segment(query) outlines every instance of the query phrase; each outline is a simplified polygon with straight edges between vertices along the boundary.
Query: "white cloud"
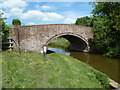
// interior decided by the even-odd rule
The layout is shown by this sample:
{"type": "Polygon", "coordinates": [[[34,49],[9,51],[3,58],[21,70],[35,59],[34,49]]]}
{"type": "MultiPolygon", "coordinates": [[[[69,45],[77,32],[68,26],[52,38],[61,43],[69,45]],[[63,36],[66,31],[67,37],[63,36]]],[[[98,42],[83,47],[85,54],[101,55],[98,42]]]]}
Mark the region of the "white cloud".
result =
{"type": "Polygon", "coordinates": [[[70,23],[75,23],[76,20],[71,18],[67,18],[63,21],[65,21],[65,23],[72,24],[70,23]]]}
{"type": "Polygon", "coordinates": [[[3,3],[0,3],[0,8],[2,8],[6,11],[4,11],[4,16],[3,17],[9,18],[11,16],[18,16],[22,15],[23,11],[23,10],[27,5],[27,3],[25,1],[21,0],[2,0],[1,2],[3,3]]]}
{"type": "Polygon", "coordinates": [[[47,12],[43,14],[45,14],[45,18],[44,16],[43,21],[55,21],[62,20],[64,17],[62,15],[52,12],[47,12]]]}
{"type": "Polygon", "coordinates": [[[22,8],[27,6],[27,3],[25,1],[21,0],[4,0],[4,2],[3,0],[1,4],[0,2],[0,8],[5,8],[6,9],[11,8],[9,9],[14,8],[21,8],[22,6],[22,8]]]}
{"type": "Polygon", "coordinates": [[[40,7],[43,8],[41,9],[47,10],[51,9],[51,6],[46,6],[44,5],[40,7]]]}
{"type": "Polygon", "coordinates": [[[10,8],[10,13],[14,16],[21,16],[23,12],[23,9],[17,8],[12,8],[11,10],[10,8]]]}
{"type": "Polygon", "coordinates": [[[23,11],[23,9],[17,8],[11,8],[13,9],[9,9],[9,11],[4,11],[0,10],[3,12],[3,17],[5,18],[9,18],[11,16],[18,16],[18,17],[22,15],[23,11]]]}
{"type": "Polygon", "coordinates": [[[64,17],[62,15],[52,12],[42,12],[38,10],[29,10],[28,12],[22,14],[24,15],[21,15],[21,18],[24,19],[32,19],[36,20],[49,21],[55,21],[62,20],[64,17]]]}
{"type": "Polygon", "coordinates": [[[37,5],[34,7],[39,8],[40,8],[44,10],[49,10],[54,7],[45,5],[42,6],[37,5]]]}
{"type": "Polygon", "coordinates": [[[6,12],[2,10],[0,10],[1,13],[3,13],[2,16],[2,18],[7,18],[11,16],[12,14],[6,12]]]}
{"type": "Polygon", "coordinates": [[[36,10],[30,10],[25,13],[22,13],[24,14],[20,17],[23,19],[40,19],[44,17],[44,13],[40,11],[36,10]]]}

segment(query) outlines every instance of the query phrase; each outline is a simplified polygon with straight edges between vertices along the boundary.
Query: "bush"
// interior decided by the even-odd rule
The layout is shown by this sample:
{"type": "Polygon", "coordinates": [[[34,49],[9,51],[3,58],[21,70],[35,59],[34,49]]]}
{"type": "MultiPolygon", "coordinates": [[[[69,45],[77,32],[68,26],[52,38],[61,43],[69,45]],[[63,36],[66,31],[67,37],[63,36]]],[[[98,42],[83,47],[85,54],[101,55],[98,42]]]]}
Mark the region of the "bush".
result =
{"type": "Polygon", "coordinates": [[[108,52],[103,55],[113,58],[112,57],[116,58],[116,57],[120,58],[120,47],[116,47],[118,48],[110,48],[108,52]]]}

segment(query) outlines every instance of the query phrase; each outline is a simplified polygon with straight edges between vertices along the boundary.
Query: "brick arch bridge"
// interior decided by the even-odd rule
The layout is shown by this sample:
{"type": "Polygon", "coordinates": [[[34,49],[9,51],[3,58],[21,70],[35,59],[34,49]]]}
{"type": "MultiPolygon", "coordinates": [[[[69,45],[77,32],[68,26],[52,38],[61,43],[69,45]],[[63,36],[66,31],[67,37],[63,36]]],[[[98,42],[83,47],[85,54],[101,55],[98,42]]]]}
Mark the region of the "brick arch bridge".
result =
{"type": "Polygon", "coordinates": [[[67,39],[70,43],[70,49],[81,51],[88,52],[90,49],[88,40],[93,37],[92,32],[91,33],[92,29],[91,27],[82,26],[67,24],[48,24],[44,25],[38,25],[22,26],[12,27],[10,30],[10,36],[13,40],[13,49],[15,50],[19,50],[24,52],[28,51],[35,52],[42,52],[43,49],[41,48],[45,45],[48,45],[50,41],[54,39],[55,38],[59,37],[63,37],[67,39]]]}

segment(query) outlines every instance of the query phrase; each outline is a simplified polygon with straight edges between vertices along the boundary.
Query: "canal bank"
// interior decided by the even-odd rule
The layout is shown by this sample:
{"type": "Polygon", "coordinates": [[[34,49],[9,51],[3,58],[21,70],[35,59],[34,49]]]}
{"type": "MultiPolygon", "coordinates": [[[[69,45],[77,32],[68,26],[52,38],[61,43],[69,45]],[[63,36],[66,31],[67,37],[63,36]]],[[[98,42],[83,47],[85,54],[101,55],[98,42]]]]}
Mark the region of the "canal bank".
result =
{"type": "Polygon", "coordinates": [[[120,83],[120,79],[119,76],[120,74],[119,69],[120,61],[117,59],[113,59],[102,56],[103,55],[94,54],[79,52],[70,52],[69,50],[59,47],[61,48],[56,47],[52,48],[54,47],[50,47],[47,49],[55,52],[60,53],[71,56],[78,59],[79,60],[88,64],[97,70],[98,70],[103,73],[104,73],[110,77],[111,78],[110,80],[112,85],[115,87],[119,86],[118,83],[120,83]],[[117,83],[117,84],[115,83],[116,81],[117,83]]]}
{"type": "Polygon", "coordinates": [[[72,57],[57,53],[48,54],[47,56],[47,60],[45,61],[42,54],[38,53],[26,52],[27,53],[20,52],[22,53],[11,51],[6,51],[2,53],[2,88],[105,88],[109,86],[109,82],[108,77],[104,74],[94,69],[88,65],[72,57]]]}

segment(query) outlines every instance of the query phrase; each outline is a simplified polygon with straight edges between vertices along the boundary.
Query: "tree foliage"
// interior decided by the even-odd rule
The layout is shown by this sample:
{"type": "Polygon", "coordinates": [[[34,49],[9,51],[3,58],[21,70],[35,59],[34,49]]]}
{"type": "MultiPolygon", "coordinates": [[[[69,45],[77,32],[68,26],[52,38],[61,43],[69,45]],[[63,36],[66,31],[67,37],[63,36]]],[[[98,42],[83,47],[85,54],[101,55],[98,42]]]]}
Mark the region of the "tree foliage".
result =
{"type": "Polygon", "coordinates": [[[2,15],[5,13],[0,12],[0,31],[1,29],[0,34],[0,38],[2,38],[2,49],[5,49],[6,45],[4,45],[4,42],[8,42],[9,32],[9,27],[6,23],[4,19],[6,18],[2,18],[2,15]]]}
{"type": "Polygon", "coordinates": [[[87,26],[91,26],[92,28],[93,24],[93,18],[91,18],[87,16],[85,17],[77,18],[76,23],[75,21],[75,25],[80,25],[87,26]]]}
{"type": "MultiPolygon", "coordinates": [[[[2,41],[2,50],[6,50],[7,49],[6,46],[8,47],[10,45],[6,42],[8,42],[9,32],[9,25],[7,25],[7,23],[5,21],[6,18],[1,17],[5,14],[0,11],[0,40],[3,40],[2,41]],[[1,38],[2,38],[3,39],[1,39],[1,38]]],[[[12,22],[13,25],[17,26],[21,25],[21,21],[18,19],[13,19],[12,22]]]]}
{"type": "Polygon", "coordinates": [[[120,57],[120,36],[119,38],[120,32],[120,11],[119,13],[120,7],[120,3],[118,2],[101,2],[95,3],[95,2],[91,4],[94,6],[94,10],[92,11],[94,18],[94,22],[93,26],[94,30],[94,36],[93,41],[96,47],[97,51],[98,52],[110,57],[120,57]]]}
{"type": "Polygon", "coordinates": [[[97,52],[95,53],[100,53],[105,55],[109,57],[119,57],[120,59],[120,36],[119,38],[120,32],[120,10],[119,12],[120,8],[120,2],[94,2],[90,4],[94,5],[93,6],[94,8],[93,12],[92,10],[93,17],[85,17],[79,18],[77,19],[75,24],[78,25],[82,25],[89,26],[93,27],[94,31],[93,29],[94,37],[92,41],[92,45],[94,49],[93,51],[97,52]]]}
{"type": "Polygon", "coordinates": [[[13,19],[12,21],[12,25],[16,26],[20,26],[21,25],[21,21],[18,19],[13,19]]]}

